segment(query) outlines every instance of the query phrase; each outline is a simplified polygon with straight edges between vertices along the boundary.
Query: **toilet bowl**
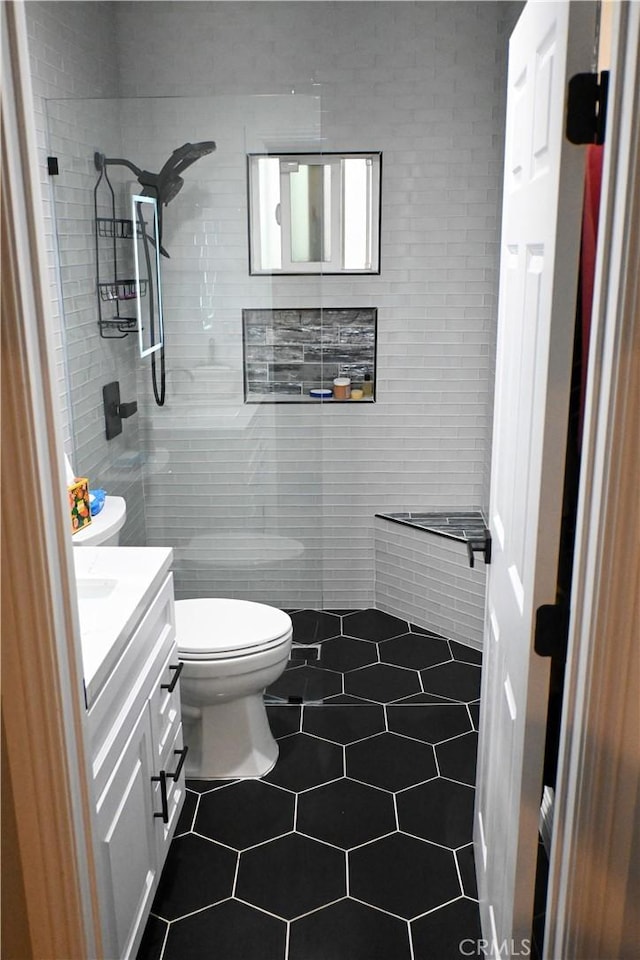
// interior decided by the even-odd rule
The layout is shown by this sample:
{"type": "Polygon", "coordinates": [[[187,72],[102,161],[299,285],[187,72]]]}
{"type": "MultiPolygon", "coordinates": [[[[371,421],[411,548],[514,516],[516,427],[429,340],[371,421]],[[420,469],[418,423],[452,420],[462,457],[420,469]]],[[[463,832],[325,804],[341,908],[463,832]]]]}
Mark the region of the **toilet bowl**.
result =
{"type": "Polygon", "coordinates": [[[292,623],[290,617],[279,609],[255,602],[229,599],[204,598],[177,601],[175,605],[178,654],[182,667],[180,682],[185,741],[190,748],[186,763],[187,776],[200,779],[262,777],[274,766],[278,756],[278,746],[270,730],[263,697],[265,689],[283,673],[289,657],[292,639],[292,623]]]}

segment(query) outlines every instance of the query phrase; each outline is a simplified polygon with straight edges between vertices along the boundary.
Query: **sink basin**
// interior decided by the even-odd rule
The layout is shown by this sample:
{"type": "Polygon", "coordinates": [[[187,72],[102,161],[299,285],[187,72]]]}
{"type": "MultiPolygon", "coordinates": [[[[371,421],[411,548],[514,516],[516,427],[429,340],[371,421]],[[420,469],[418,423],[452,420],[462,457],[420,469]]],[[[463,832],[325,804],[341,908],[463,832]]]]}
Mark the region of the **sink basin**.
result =
{"type": "Polygon", "coordinates": [[[111,596],[118,583],[115,579],[84,578],[76,580],[77,595],[79,600],[93,600],[106,599],[111,596]]]}

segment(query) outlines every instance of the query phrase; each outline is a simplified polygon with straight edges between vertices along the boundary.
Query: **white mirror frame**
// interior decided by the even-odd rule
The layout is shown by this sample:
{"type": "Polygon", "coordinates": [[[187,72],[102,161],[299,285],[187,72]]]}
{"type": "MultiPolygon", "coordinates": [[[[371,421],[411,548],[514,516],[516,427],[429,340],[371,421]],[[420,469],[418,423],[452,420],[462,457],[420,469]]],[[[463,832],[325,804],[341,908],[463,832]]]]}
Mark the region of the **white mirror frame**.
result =
{"type": "Polygon", "coordinates": [[[141,279],[138,246],[138,233],[137,229],[138,217],[138,205],[143,204],[149,204],[153,207],[154,239],[153,243],[155,255],[156,276],[147,278],[150,287],[149,295],[153,297],[153,284],[156,283],[158,312],[157,337],[156,341],[146,348],[143,337],[142,297],[136,296],[136,305],[139,351],[141,359],[155,352],[163,347],[164,334],[160,263],[160,244],[157,208],[157,202],[155,198],[136,195],[131,196],[131,213],[133,228],[135,276],[136,288],[139,289],[141,279]]]}

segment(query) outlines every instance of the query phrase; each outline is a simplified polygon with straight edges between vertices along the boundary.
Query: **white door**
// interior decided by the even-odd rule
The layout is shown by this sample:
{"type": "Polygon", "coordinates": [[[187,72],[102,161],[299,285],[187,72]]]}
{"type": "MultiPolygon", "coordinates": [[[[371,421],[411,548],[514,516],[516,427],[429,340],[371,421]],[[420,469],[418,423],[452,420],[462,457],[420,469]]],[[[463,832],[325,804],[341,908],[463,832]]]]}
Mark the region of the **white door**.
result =
{"type": "Polygon", "coordinates": [[[493,539],[493,558],[489,567],[474,842],[483,936],[492,943],[491,956],[502,958],[527,951],[521,940],[530,937],[550,664],[532,651],[537,607],[555,602],[582,204],[584,148],[569,144],[564,136],[564,115],[568,77],[590,69],[595,33],[594,3],[528,2],[510,40],[495,405],[489,524],[493,539]]]}

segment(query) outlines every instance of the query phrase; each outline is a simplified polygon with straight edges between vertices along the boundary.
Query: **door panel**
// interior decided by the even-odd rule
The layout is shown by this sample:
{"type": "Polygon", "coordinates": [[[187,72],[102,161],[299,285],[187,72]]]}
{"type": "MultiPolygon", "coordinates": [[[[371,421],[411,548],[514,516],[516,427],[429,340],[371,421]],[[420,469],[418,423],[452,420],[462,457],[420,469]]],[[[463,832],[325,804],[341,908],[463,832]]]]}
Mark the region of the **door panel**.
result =
{"type": "Polygon", "coordinates": [[[583,148],[570,145],[563,136],[567,77],[589,69],[595,34],[595,6],[591,3],[528,3],[510,41],[498,331],[490,517],[494,548],[488,579],[481,720],[474,838],[483,936],[492,942],[492,957],[505,957],[503,943],[530,938],[550,664],[533,653],[535,613],[540,604],[555,602],[568,407],[575,313],[583,175],[583,148]]]}

